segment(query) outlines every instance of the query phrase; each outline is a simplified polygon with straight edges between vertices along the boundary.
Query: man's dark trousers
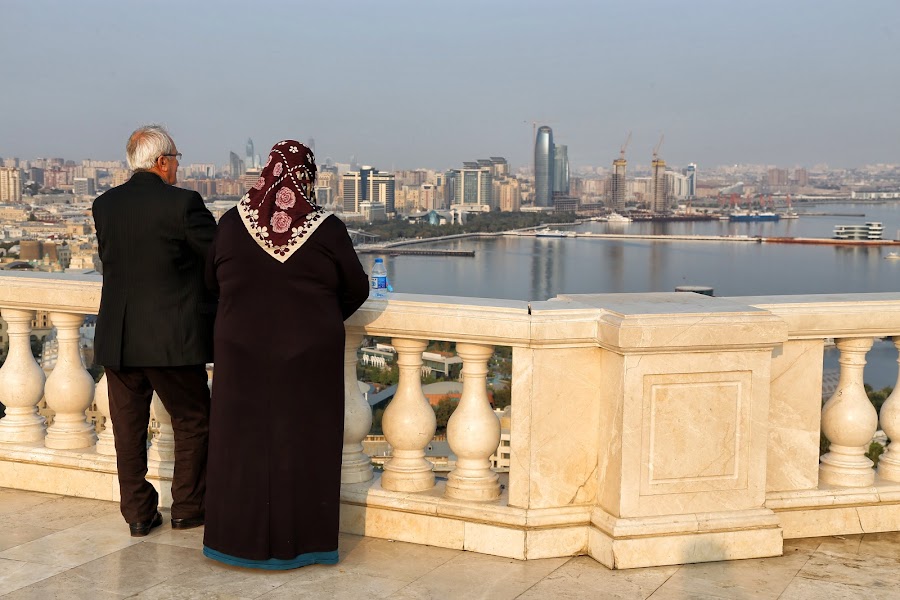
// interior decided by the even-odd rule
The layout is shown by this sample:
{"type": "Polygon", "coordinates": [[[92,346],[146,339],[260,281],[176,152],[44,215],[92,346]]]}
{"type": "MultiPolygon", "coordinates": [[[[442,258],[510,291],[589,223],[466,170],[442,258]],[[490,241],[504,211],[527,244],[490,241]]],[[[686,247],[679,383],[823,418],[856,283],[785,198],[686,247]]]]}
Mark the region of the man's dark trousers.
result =
{"type": "Polygon", "coordinates": [[[122,367],[118,369],[105,368],[109,391],[110,413],[114,429],[122,514],[128,523],[149,522],[157,512],[158,494],[147,480],[147,435],[152,395],[154,389],[171,417],[175,441],[175,461],[172,488],[173,501],[171,515],[172,519],[188,519],[204,516],[210,397],[205,364],[179,367],[122,367]]]}

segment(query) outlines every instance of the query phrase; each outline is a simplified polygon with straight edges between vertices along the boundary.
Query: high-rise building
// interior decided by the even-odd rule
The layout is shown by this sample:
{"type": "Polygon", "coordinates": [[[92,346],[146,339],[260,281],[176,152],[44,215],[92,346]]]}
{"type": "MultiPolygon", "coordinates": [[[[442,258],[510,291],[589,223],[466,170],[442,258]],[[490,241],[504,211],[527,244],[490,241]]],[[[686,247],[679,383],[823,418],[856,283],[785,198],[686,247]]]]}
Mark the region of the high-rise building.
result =
{"type": "Polygon", "coordinates": [[[768,170],[767,175],[767,181],[769,186],[785,186],[789,184],[788,169],[773,168],[768,170]]]}
{"type": "Polygon", "coordinates": [[[19,169],[15,167],[0,167],[0,202],[5,203],[22,202],[22,188],[21,175],[19,169]]]}
{"type": "Polygon", "coordinates": [[[509,176],[509,168],[508,161],[503,157],[490,157],[492,171],[492,175],[495,179],[509,176]]]}
{"type": "Polygon", "coordinates": [[[357,170],[345,173],[342,178],[343,186],[342,208],[344,213],[357,213],[362,212],[360,205],[364,202],[378,203],[383,205],[383,211],[388,214],[395,212],[395,179],[393,173],[382,173],[373,167],[364,165],[357,170]]]}
{"type": "Polygon", "coordinates": [[[506,178],[495,182],[495,200],[500,211],[507,212],[514,212],[520,210],[521,200],[521,186],[519,180],[515,178],[506,178]]]}
{"type": "Polygon", "coordinates": [[[453,205],[481,206],[494,207],[493,191],[492,186],[493,179],[490,167],[480,167],[475,163],[463,163],[471,166],[460,169],[453,169],[447,172],[447,178],[452,181],[452,188],[453,192],[452,201],[453,205]]]}
{"type": "Polygon", "coordinates": [[[346,173],[342,176],[343,188],[343,212],[348,213],[359,213],[360,209],[359,204],[368,200],[368,192],[369,178],[375,169],[370,166],[363,166],[356,170],[352,170],[346,173]]]}
{"type": "Polygon", "coordinates": [[[249,138],[248,139],[245,149],[246,158],[245,163],[246,169],[257,168],[259,167],[255,158],[255,152],[253,140],[249,138]]]}
{"type": "Polygon", "coordinates": [[[533,203],[535,207],[552,207],[553,178],[554,148],[552,130],[549,126],[540,126],[537,131],[534,150],[534,199],[533,203]]]}
{"type": "Polygon", "coordinates": [[[796,168],[794,171],[794,180],[798,186],[807,186],[809,183],[809,178],[807,169],[803,168],[796,168]]]}
{"type": "Polygon", "coordinates": [[[570,192],[569,164],[566,145],[555,145],[553,151],[553,193],[559,195],[568,196],[570,192]]]}
{"type": "Polygon", "coordinates": [[[650,208],[651,212],[661,213],[667,211],[668,191],[666,180],[666,165],[664,160],[655,158],[652,162],[652,170],[650,208]]]}
{"type": "Polygon", "coordinates": [[[236,153],[232,151],[229,154],[229,171],[231,178],[238,179],[244,172],[245,164],[236,153]]]}
{"type": "Polygon", "coordinates": [[[76,196],[92,196],[96,194],[95,181],[93,178],[79,177],[73,178],[73,194],[76,196]]]}
{"type": "Polygon", "coordinates": [[[369,186],[368,200],[372,202],[378,203],[384,206],[384,212],[389,215],[395,212],[395,178],[393,173],[376,172],[371,175],[369,186]]]}
{"type": "Polygon", "coordinates": [[[689,176],[669,170],[665,174],[666,187],[668,200],[681,200],[690,197],[689,192],[689,176]]]}
{"type": "Polygon", "coordinates": [[[621,212],[625,210],[626,194],[626,177],[627,161],[623,158],[619,158],[614,160],[609,183],[609,193],[610,207],[617,212],[621,212]]]}
{"type": "Polygon", "coordinates": [[[695,163],[691,163],[683,169],[682,173],[687,179],[687,195],[690,199],[696,197],[697,183],[697,166],[695,163]]]}

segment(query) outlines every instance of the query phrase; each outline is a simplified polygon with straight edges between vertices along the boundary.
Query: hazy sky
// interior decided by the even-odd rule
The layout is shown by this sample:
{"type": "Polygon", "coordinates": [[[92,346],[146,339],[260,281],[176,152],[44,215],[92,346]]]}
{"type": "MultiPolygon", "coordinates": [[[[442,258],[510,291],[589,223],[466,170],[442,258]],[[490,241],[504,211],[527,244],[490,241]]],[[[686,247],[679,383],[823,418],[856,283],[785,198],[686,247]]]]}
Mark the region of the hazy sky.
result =
{"type": "Polygon", "coordinates": [[[348,163],[351,156],[380,168],[447,168],[482,157],[504,155],[514,167],[532,163],[532,121],[552,126],[557,144],[567,144],[572,165],[610,165],[630,129],[629,161],[646,165],[661,133],[666,135],[660,155],[675,166],[697,161],[702,166],[736,163],[853,166],[876,162],[900,163],[900,0],[586,1],[370,1],[264,2],[220,0],[0,0],[0,156],[124,159],[124,139],[139,124],[158,121],[168,125],[186,162],[226,162],[230,149],[243,156],[246,139],[251,136],[262,156],[280,138],[315,139],[318,158],[348,163]]]}

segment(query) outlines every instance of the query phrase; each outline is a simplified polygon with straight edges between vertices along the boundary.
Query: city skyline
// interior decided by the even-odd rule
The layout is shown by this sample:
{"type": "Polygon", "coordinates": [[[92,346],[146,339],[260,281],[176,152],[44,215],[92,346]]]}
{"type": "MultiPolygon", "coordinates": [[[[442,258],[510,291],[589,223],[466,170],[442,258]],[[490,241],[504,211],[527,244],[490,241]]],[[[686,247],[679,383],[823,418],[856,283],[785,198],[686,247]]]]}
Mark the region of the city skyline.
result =
{"type": "Polygon", "coordinates": [[[1,9],[8,32],[0,42],[6,56],[4,117],[0,123],[0,156],[96,158],[122,158],[126,135],[143,122],[162,122],[169,127],[187,162],[225,164],[230,150],[241,156],[248,136],[255,141],[260,155],[285,135],[318,140],[318,158],[377,165],[382,169],[448,168],[469,156],[506,156],[514,168],[532,164],[534,124],[552,127],[556,143],[567,146],[572,170],[588,165],[610,167],[628,131],[634,131],[628,154],[630,164],[647,164],[661,132],[667,137],[659,156],[674,165],[778,164],[788,166],[824,163],[848,168],[875,163],[900,163],[900,125],[892,103],[900,88],[900,4],[878,0],[860,5],[834,2],[758,2],[753,5],[702,1],[676,7],[665,2],[617,3],[562,2],[549,12],[533,2],[457,3],[452,11],[408,1],[390,2],[388,9],[373,12],[360,2],[335,2],[313,7],[283,1],[250,11],[245,2],[128,4],[91,0],[71,4],[13,0],[1,9]]]}

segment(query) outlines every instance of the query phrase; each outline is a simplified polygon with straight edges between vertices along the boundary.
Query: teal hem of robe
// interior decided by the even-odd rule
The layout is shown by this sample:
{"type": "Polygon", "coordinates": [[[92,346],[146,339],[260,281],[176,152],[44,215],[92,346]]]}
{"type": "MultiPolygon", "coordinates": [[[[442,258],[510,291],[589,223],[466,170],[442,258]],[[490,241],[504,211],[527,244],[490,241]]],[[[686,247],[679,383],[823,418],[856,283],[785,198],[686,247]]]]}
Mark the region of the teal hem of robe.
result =
{"type": "Polygon", "coordinates": [[[229,565],[250,568],[269,570],[284,570],[293,569],[314,564],[336,564],[338,560],[338,551],[318,552],[312,552],[301,554],[292,559],[279,559],[255,560],[237,557],[214,550],[204,545],[203,554],[209,558],[229,565]]]}

